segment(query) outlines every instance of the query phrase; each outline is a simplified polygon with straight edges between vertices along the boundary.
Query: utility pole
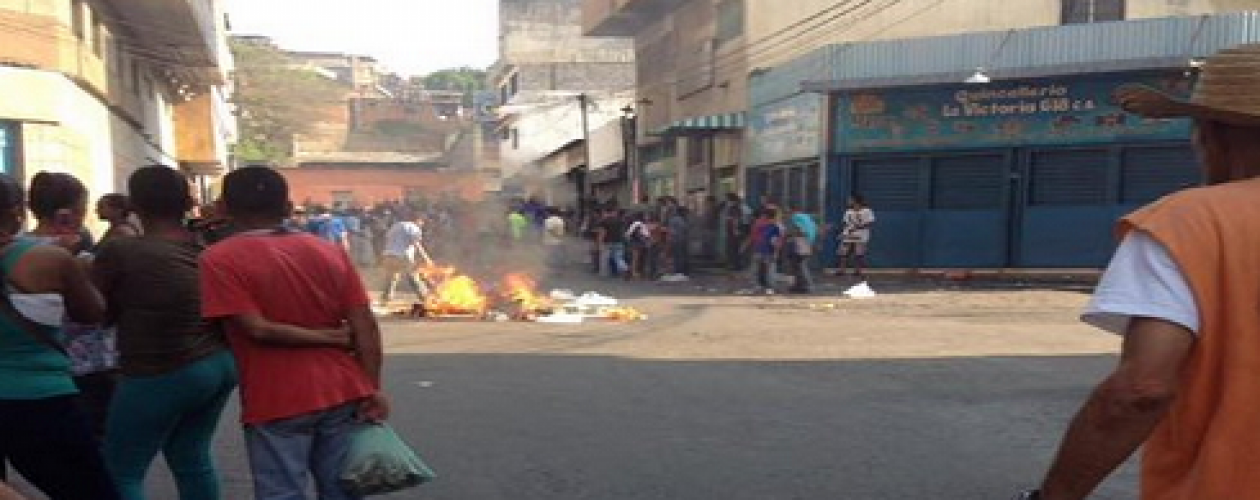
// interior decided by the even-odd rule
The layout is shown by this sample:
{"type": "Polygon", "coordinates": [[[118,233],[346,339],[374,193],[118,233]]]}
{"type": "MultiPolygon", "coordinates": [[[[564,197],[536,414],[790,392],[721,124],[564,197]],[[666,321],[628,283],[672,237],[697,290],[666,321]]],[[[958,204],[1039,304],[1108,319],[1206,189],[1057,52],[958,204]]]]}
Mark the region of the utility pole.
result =
{"type": "Polygon", "coordinates": [[[588,212],[591,199],[591,194],[590,174],[593,170],[590,141],[589,118],[589,105],[590,99],[587,94],[579,94],[577,97],[580,107],[581,125],[582,130],[585,171],[579,178],[578,183],[578,199],[580,212],[585,215],[588,212]]]}

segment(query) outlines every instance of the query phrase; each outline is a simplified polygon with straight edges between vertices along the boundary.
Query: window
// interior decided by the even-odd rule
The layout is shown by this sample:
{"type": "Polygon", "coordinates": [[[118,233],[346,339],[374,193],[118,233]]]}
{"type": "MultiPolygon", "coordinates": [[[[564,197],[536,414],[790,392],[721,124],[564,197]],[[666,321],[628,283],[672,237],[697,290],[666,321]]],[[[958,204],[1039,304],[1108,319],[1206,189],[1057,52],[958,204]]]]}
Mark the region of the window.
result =
{"type": "Polygon", "coordinates": [[[19,164],[20,158],[18,149],[19,141],[19,126],[17,122],[4,121],[0,121],[0,172],[12,176],[18,175],[20,171],[19,164]]]}
{"type": "Polygon", "coordinates": [[[106,29],[97,15],[93,17],[92,39],[93,51],[97,57],[104,57],[106,41],[106,29]]]}
{"type": "Polygon", "coordinates": [[[1103,22],[1125,20],[1125,0],[1062,0],[1062,24],[1075,24],[1103,22]]]}
{"type": "Polygon", "coordinates": [[[71,3],[71,25],[74,35],[81,41],[86,39],[86,27],[87,21],[85,17],[86,9],[83,0],[73,0],[71,3]]]}
{"type": "Polygon", "coordinates": [[[716,20],[716,40],[719,44],[724,43],[737,38],[743,35],[745,26],[744,18],[745,12],[745,0],[725,0],[717,5],[716,20]]]}

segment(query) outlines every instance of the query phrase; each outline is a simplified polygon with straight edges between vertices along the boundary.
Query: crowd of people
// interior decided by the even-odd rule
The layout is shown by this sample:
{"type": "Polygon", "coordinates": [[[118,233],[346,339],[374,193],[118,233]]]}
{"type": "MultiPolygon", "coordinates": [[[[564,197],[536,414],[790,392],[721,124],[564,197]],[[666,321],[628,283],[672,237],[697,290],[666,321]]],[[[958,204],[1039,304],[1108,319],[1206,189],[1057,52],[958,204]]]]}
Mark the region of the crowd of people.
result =
{"type": "MultiPolygon", "coordinates": [[[[128,193],[104,196],[96,211],[109,228],[97,242],[84,227],[89,203],[87,187],[72,175],[37,173],[28,190],[8,176],[0,175],[0,271],[6,286],[0,310],[0,478],[8,465],[52,500],[143,500],[146,473],[159,453],[163,455],[183,499],[220,499],[220,481],[210,451],[224,406],[239,385],[243,425],[256,499],[301,499],[312,485],[322,499],[355,499],[336,483],[355,430],[388,417],[389,405],[380,388],[382,353],[379,329],[356,266],[340,247],[293,228],[288,188],[281,174],[261,166],[236,170],[225,177],[219,209],[196,209],[189,181],[175,169],[157,166],[138,169],[128,180],[128,193]],[[27,230],[28,209],[36,222],[27,230]]],[[[17,495],[0,481],[0,497],[17,495]]]]}
{"type": "MultiPolygon", "coordinates": [[[[734,272],[751,271],[757,291],[769,294],[776,293],[775,276],[782,270],[793,278],[788,292],[811,293],[814,284],[813,270],[818,264],[816,256],[825,245],[824,237],[833,232],[800,206],[782,207],[766,199],[754,210],[739,195],[729,194],[722,203],[712,203],[707,214],[697,217],[673,197],[661,197],[653,203],[646,200],[637,207],[625,209],[614,206],[596,207],[583,222],[581,234],[591,241],[590,259],[592,272],[608,277],[673,281],[686,280],[692,269],[692,258],[697,250],[711,249],[728,269],[734,272]]],[[[851,267],[855,276],[862,278],[866,265],[866,256],[876,217],[861,195],[854,195],[850,199],[839,227],[834,231],[839,262],[838,276],[844,276],[851,267]]]]}

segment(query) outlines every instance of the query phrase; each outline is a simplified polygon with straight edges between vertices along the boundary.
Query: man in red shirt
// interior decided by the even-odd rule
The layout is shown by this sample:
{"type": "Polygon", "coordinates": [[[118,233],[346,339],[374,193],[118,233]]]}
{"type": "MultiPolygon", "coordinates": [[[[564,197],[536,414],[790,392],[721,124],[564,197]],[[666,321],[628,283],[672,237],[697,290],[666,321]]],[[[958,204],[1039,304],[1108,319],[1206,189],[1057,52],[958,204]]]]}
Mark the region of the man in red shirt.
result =
{"type": "Polygon", "coordinates": [[[240,370],[243,422],[257,500],[297,500],[306,498],[307,478],[313,475],[318,498],[325,500],[354,499],[336,484],[353,430],[364,421],[380,421],[388,416],[388,402],[380,391],[380,372],[383,358],[379,327],[370,309],[370,301],[355,267],[344,249],[311,235],[285,228],[283,223],[291,211],[287,183],[276,171],[261,166],[232,171],[224,180],[223,203],[239,233],[204,252],[201,261],[203,316],[223,324],[240,370]]]}

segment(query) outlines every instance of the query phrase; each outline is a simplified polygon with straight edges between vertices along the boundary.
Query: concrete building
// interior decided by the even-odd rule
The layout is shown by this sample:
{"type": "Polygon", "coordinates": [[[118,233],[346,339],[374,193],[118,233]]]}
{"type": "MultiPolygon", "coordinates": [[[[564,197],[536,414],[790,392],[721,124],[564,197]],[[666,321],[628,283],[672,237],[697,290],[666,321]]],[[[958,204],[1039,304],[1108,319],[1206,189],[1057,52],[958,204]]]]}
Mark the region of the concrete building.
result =
{"type": "MultiPolygon", "coordinates": [[[[588,130],[595,130],[621,119],[623,109],[632,102],[635,85],[632,42],[628,39],[583,37],[579,0],[500,0],[500,58],[489,73],[490,86],[497,92],[499,109],[500,166],[505,179],[521,179],[525,176],[539,175],[535,163],[585,135],[581,123],[585,113],[588,130]],[[579,95],[587,104],[584,114],[579,95]]],[[[580,170],[611,183],[624,182],[625,175],[597,174],[600,170],[617,168],[615,164],[599,165],[582,165],[580,170]]],[[[586,174],[573,176],[575,193],[579,185],[589,185],[586,174]]],[[[523,184],[517,181],[516,188],[519,192],[523,184]]]]}
{"type": "Polygon", "coordinates": [[[235,136],[235,121],[227,102],[232,58],[226,44],[225,19],[219,2],[212,0],[159,0],[140,2],[124,0],[0,0],[0,95],[8,96],[0,101],[0,171],[25,179],[41,170],[73,173],[87,184],[94,195],[123,190],[128,174],[138,167],[155,164],[177,167],[190,174],[205,190],[230,164],[229,147],[235,136]]]}
{"type": "Polygon", "coordinates": [[[973,17],[981,24],[969,27],[967,19],[925,8],[885,19],[881,28],[865,38],[831,39],[837,42],[811,49],[779,63],[759,67],[750,77],[747,192],[752,199],[809,207],[836,224],[849,194],[862,193],[881,215],[871,259],[876,266],[898,268],[1048,268],[1103,266],[1114,247],[1112,227],[1118,216],[1166,194],[1200,182],[1187,122],[1145,119],[1124,113],[1110,97],[1119,86],[1137,83],[1187,95],[1194,84],[1194,60],[1235,44],[1260,42],[1258,2],[1073,1],[1029,2],[1019,18],[1005,18],[999,2],[941,2],[961,10],[985,3],[994,15],[973,17]]]}
{"type": "MultiPolygon", "coordinates": [[[[583,0],[583,26],[588,36],[621,36],[635,39],[642,153],[647,181],[658,194],[693,194],[688,201],[694,208],[703,208],[700,195],[749,190],[742,169],[765,159],[752,158],[763,145],[747,143],[747,113],[752,105],[766,105],[766,100],[750,94],[750,81],[772,69],[825,46],[907,38],[1173,16],[1188,16],[1258,8],[1255,0],[1021,0],[1017,9],[1000,0],[864,1],[801,0],[583,0]]],[[[802,137],[818,131],[825,113],[818,104],[803,103],[794,110],[781,110],[775,121],[802,137]]],[[[812,191],[821,186],[821,169],[816,160],[795,176],[812,191]]],[[[812,71],[826,71],[835,61],[813,60],[812,71]]],[[[902,55],[889,53],[879,64],[895,65],[902,55]]],[[[794,145],[799,150],[823,147],[824,142],[794,145]]],[[[969,71],[988,62],[982,57],[970,63],[969,71]]],[[[819,207],[821,199],[800,200],[819,207]]]]}

